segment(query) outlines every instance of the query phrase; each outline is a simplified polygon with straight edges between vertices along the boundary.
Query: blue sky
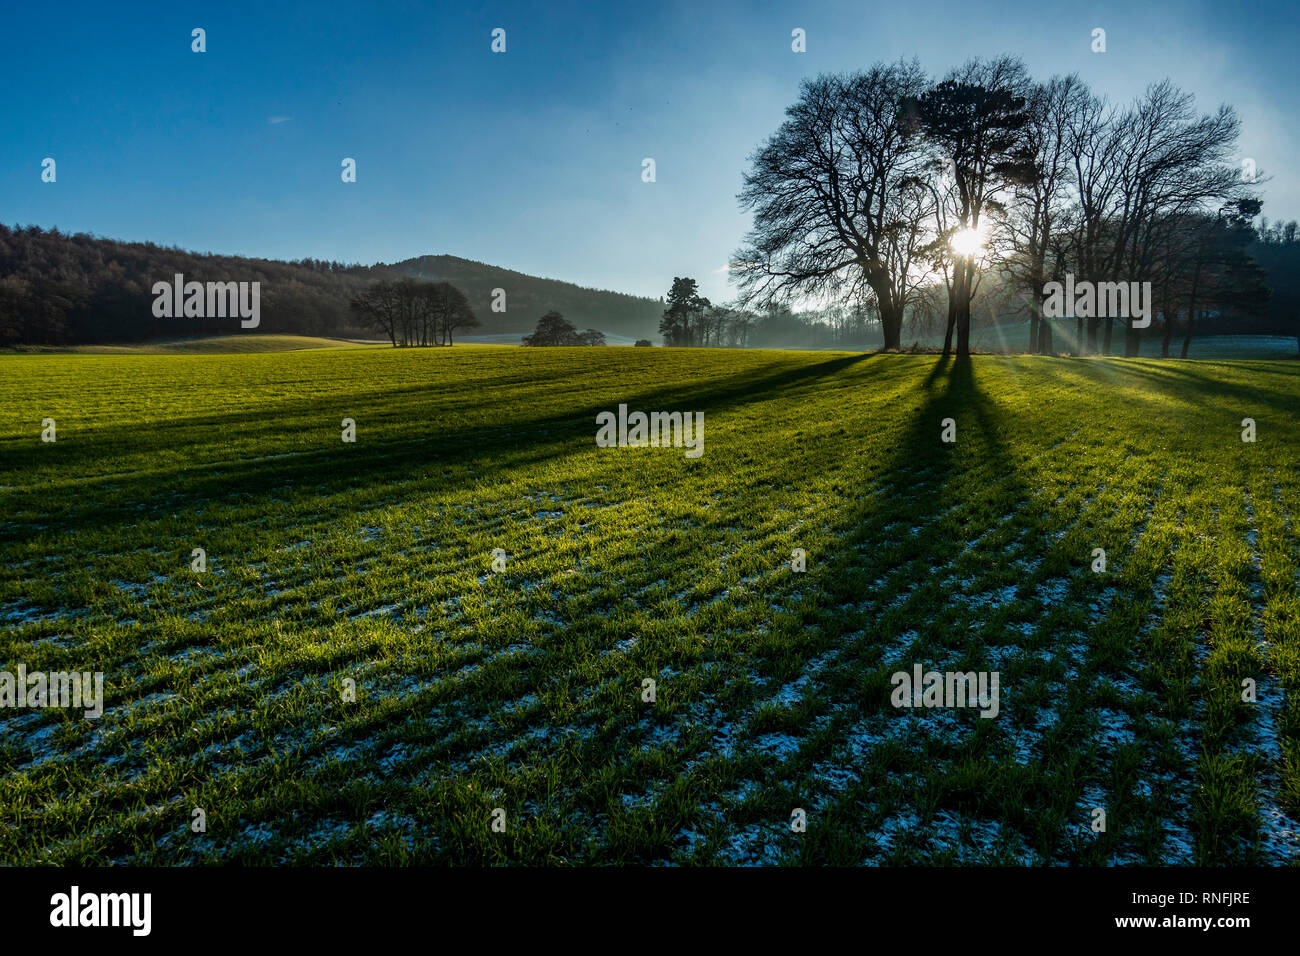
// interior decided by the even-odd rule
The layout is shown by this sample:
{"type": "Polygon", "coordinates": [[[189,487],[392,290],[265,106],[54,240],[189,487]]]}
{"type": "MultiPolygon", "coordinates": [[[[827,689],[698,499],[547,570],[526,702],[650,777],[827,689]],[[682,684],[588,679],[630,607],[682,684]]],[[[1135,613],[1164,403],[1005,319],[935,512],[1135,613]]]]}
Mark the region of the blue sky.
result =
{"type": "Polygon", "coordinates": [[[1290,158],[1300,155],[1300,86],[1295,82],[1300,13],[1294,3],[950,3],[945,0],[807,3],[340,3],[317,3],[11,4],[0,30],[0,68],[6,104],[0,129],[0,220],[217,252],[295,259],[306,256],[362,263],[443,252],[587,285],[658,297],[676,275],[693,275],[714,301],[730,296],[723,267],[749,225],[735,202],[747,156],[778,126],[803,77],[914,55],[935,75],[975,54],[1018,53],[1037,77],[1076,70],[1099,92],[1124,101],[1166,75],[1197,96],[1198,107],[1233,104],[1243,117],[1242,152],[1275,178],[1263,189],[1269,218],[1300,218],[1300,182],[1290,158]],[[790,32],[798,26],[807,32],[807,53],[791,53],[790,32]],[[41,159],[56,158],[58,182],[40,182],[41,159]],[[340,182],[342,158],[357,159],[357,183],[340,182]],[[193,27],[207,30],[207,53],[190,52],[193,27]],[[1107,53],[1089,50],[1093,27],[1107,30],[1107,53]],[[494,27],[507,30],[507,53],[489,51],[494,27]],[[657,182],[641,182],[642,158],[656,159],[657,182]]]}

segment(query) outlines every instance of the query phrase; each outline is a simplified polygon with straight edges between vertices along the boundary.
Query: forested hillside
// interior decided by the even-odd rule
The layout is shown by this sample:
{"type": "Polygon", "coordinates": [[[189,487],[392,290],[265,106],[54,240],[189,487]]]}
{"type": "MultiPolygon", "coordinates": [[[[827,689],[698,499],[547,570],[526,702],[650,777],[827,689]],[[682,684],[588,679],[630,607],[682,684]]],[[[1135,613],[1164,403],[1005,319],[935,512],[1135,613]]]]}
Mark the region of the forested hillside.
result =
{"type": "Polygon", "coordinates": [[[172,282],[176,273],[198,282],[260,282],[261,317],[257,332],[369,337],[377,333],[364,327],[348,307],[353,296],[377,279],[406,275],[445,279],[465,292],[485,334],[528,331],[546,311],[558,310],[577,325],[632,336],[653,334],[663,308],[656,300],[585,288],[555,280],[539,278],[451,256],[426,256],[394,264],[360,265],[309,259],[292,262],[201,253],[149,243],[133,243],[30,226],[0,227],[0,345],[129,342],[161,337],[239,332],[238,318],[155,317],[153,283],[172,282]],[[491,311],[493,289],[505,289],[506,312],[491,311]]]}
{"type": "Polygon", "coordinates": [[[447,281],[466,293],[472,308],[483,324],[482,333],[531,332],[540,316],[551,310],[558,311],[577,328],[594,328],[631,337],[653,336],[662,316],[665,304],[658,300],[577,286],[570,283],[537,277],[449,255],[430,255],[407,260],[380,268],[427,279],[447,281]],[[506,291],[505,313],[492,313],[491,306],[494,288],[506,291]]]}

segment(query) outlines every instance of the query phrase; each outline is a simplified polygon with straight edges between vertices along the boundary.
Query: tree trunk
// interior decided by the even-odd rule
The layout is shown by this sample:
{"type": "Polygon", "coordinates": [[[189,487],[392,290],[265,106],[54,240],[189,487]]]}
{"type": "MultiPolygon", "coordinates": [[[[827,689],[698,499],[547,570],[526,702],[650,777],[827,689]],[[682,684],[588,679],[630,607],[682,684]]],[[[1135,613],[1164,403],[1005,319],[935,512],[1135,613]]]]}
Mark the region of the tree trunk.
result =
{"type": "Polygon", "coordinates": [[[957,339],[956,352],[957,356],[970,356],[970,308],[968,302],[959,307],[956,324],[957,339]]]}
{"type": "Polygon", "coordinates": [[[891,306],[887,308],[882,305],[881,314],[882,329],[884,341],[883,348],[887,350],[900,350],[902,317],[901,311],[891,306]]]}
{"type": "Polygon", "coordinates": [[[1030,339],[1029,352],[1042,355],[1043,327],[1047,322],[1043,307],[1045,300],[1043,291],[1045,283],[1045,263],[1042,243],[1035,237],[1034,244],[1037,250],[1030,282],[1031,292],[1034,308],[1031,314],[1030,339]]]}
{"type": "Polygon", "coordinates": [[[956,317],[956,304],[950,291],[948,306],[945,337],[943,351],[943,355],[947,356],[951,354],[956,317]]]}
{"type": "Polygon", "coordinates": [[[1031,336],[1031,351],[1037,354],[1052,354],[1053,320],[1046,316],[1044,306],[1047,298],[1042,291],[1043,283],[1039,283],[1035,299],[1035,313],[1034,317],[1035,334],[1031,336]]]}
{"type": "Polygon", "coordinates": [[[1103,338],[1103,354],[1110,357],[1112,346],[1113,324],[1113,318],[1108,316],[1106,319],[1106,323],[1103,338]]]}
{"type": "Polygon", "coordinates": [[[1199,290],[1199,282],[1201,271],[1199,257],[1196,270],[1194,270],[1189,299],[1187,326],[1181,352],[1181,358],[1187,358],[1193,331],[1193,324],[1196,313],[1196,306],[1199,290]]]}
{"type": "Polygon", "coordinates": [[[1089,317],[1086,322],[1087,330],[1087,339],[1084,354],[1097,354],[1098,350],[1098,330],[1099,320],[1094,317],[1089,317]]]}
{"type": "Polygon", "coordinates": [[[1140,353],[1141,330],[1133,327],[1131,318],[1126,320],[1125,345],[1125,358],[1139,357],[1140,353]]]}
{"type": "Polygon", "coordinates": [[[971,298],[970,290],[973,268],[970,259],[961,259],[958,270],[956,324],[957,342],[956,355],[961,356],[969,356],[970,352],[971,298]]]}

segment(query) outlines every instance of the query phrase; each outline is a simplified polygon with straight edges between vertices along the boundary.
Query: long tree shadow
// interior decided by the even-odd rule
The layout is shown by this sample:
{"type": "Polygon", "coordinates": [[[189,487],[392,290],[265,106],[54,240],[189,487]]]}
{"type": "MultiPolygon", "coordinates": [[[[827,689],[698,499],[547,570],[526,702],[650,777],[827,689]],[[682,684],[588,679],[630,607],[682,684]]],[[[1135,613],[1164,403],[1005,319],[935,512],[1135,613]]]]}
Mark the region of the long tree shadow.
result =
{"type": "MultiPolygon", "coordinates": [[[[1283,387],[1271,387],[1271,383],[1267,384],[1235,383],[1187,368],[1168,365],[1153,366],[1125,363],[1124,373],[1140,376],[1163,387],[1189,389],[1201,404],[1210,404],[1209,399],[1228,399],[1250,403],[1264,402],[1269,405],[1276,403],[1296,408],[1297,402],[1295,394],[1283,387]]],[[[1282,379],[1277,385],[1285,385],[1288,378],[1294,378],[1295,372],[1266,372],[1253,367],[1249,370],[1256,375],[1265,374],[1278,376],[1282,379]]],[[[1234,363],[1225,361],[1216,364],[1232,367],[1234,363]]],[[[1185,399],[1189,396],[1179,395],[1185,399]]]]}
{"type": "MultiPolygon", "coordinates": [[[[973,474],[987,475],[988,485],[1008,483],[1017,499],[1024,497],[1015,463],[998,427],[998,409],[978,385],[971,358],[940,359],[921,385],[921,401],[898,439],[893,456],[879,468],[876,488],[856,524],[845,527],[839,556],[856,555],[858,546],[871,543],[871,528],[882,522],[888,527],[919,514],[937,517],[961,503],[959,489],[973,474]],[[944,441],[945,421],[952,419],[953,442],[944,441]]],[[[890,544],[902,560],[912,562],[927,556],[904,536],[890,544]]]]}
{"type": "MultiPolygon", "coordinates": [[[[838,543],[810,576],[830,597],[829,606],[858,605],[869,598],[884,604],[875,586],[879,563],[862,560],[863,553],[885,557],[897,587],[925,590],[932,606],[947,604],[939,573],[945,569],[931,547],[936,528],[947,542],[960,535],[977,536],[988,526],[965,525],[948,514],[996,490],[1001,497],[1021,501],[1026,496],[1022,479],[999,426],[999,409],[978,385],[974,366],[969,357],[939,360],[913,394],[901,399],[895,413],[909,416],[888,459],[857,477],[858,489],[867,493],[851,495],[826,521],[838,543]],[[947,419],[955,429],[955,442],[943,441],[947,419]],[[913,399],[920,399],[914,410],[902,410],[913,399]]],[[[992,507],[975,501],[982,508],[992,507]]]]}
{"type": "MultiPolygon", "coordinates": [[[[577,453],[594,441],[596,415],[625,402],[631,409],[716,413],[764,398],[798,391],[875,356],[867,352],[786,368],[755,378],[749,372],[693,387],[666,386],[636,391],[556,412],[532,412],[522,404],[511,421],[466,428],[431,420],[427,388],[412,389],[406,405],[369,408],[347,398],[316,399],[277,404],[270,415],[252,411],[192,417],[169,425],[202,435],[202,448],[219,447],[217,439],[253,429],[269,443],[283,430],[282,420],[318,414],[321,419],[321,447],[286,454],[221,462],[218,470],[206,456],[180,467],[80,478],[73,501],[65,491],[58,525],[69,530],[79,525],[92,525],[102,533],[141,521],[139,506],[157,500],[165,485],[177,485],[169,504],[173,511],[192,513],[213,500],[267,495],[273,488],[303,484],[325,496],[372,485],[419,478],[433,465],[452,467],[480,461],[485,447],[493,448],[495,465],[502,468],[528,467],[577,453]],[[347,446],[339,442],[332,408],[355,409],[352,417],[402,422],[428,420],[428,433],[413,437],[368,439],[347,446]],[[97,484],[110,484],[119,503],[105,503],[100,495],[84,492],[97,484]]],[[[10,476],[23,475],[39,463],[48,469],[51,449],[58,454],[58,470],[73,472],[140,444],[139,424],[99,428],[82,440],[41,448],[31,443],[5,449],[10,476]]],[[[38,484],[6,490],[8,513],[36,513],[46,523],[51,490],[38,484]]],[[[29,537],[28,522],[10,521],[0,527],[0,544],[29,537]]],[[[174,442],[162,445],[174,452],[174,442]]]]}
{"type": "MultiPolygon", "coordinates": [[[[944,353],[940,357],[934,364],[924,380],[925,387],[929,388],[933,386],[934,382],[944,376],[949,370],[952,364],[953,358],[951,353],[944,353]]],[[[963,358],[963,361],[968,363],[970,360],[968,356],[963,358]]]]}
{"type": "MultiPolygon", "coordinates": [[[[945,619],[954,612],[967,613],[966,597],[959,597],[950,565],[987,533],[995,545],[963,556],[986,569],[969,572],[980,580],[1012,581],[1019,599],[1034,598],[1034,584],[1009,566],[1015,531],[1001,528],[999,508],[1019,510],[1029,492],[1018,459],[1007,442],[1007,415],[980,385],[976,363],[966,356],[939,360],[918,387],[920,402],[900,434],[892,456],[865,484],[873,489],[865,502],[845,504],[834,519],[839,545],[823,558],[814,584],[831,594],[822,624],[826,630],[865,635],[821,677],[830,685],[856,689],[856,699],[844,701],[886,726],[899,716],[888,706],[888,669],[910,670],[913,662],[938,669],[985,670],[985,641],[1002,642],[1002,615],[1029,613],[1028,604],[977,612],[985,619],[974,629],[950,627],[945,619]],[[883,650],[905,632],[917,634],[927,659],[908,657],[882,670],[883,650]],[[955,443],[942,441],[945,418],[956,427],[955,443]],[[949,513],[967,507],[965,521],[949,513]],[[888,570],[881,576],[879,558],[884,556],[888,570]],[[862,555],[876,555],[876,564],[862,555]]],[[[1004,696],[1002,721],[980,721],[970,712],[960,715],[971,735],[962,739],[927,738],[922,783],[931,794],[948,792],[941,804],[973,817],[994,817],[1030,832],[1035,814],[1049,816],[1063,809],[1049,804],[1060,787],[1042,786],[1036,798],[1012,795],[1027,780],[1045,781],[1057,770],[1044,764],[1021,769],[1003,788],[971,793],[944,781],[945,769],[983,759],[990,778],[1006,758],[1003,731],[1015,705],[1004,696]]],[[[861,821],[861,794],[848,794],[822,812],[829,831],[861,821]]],[[[869,799],[878,806],[888,802],[888,795],[874,791],[869,799]]],[[[1041,542],[1030,538],[1022,545],[1032,555],[1041,542]]],[[[897,805],[880,813],[911,811],[897,805]]]]}

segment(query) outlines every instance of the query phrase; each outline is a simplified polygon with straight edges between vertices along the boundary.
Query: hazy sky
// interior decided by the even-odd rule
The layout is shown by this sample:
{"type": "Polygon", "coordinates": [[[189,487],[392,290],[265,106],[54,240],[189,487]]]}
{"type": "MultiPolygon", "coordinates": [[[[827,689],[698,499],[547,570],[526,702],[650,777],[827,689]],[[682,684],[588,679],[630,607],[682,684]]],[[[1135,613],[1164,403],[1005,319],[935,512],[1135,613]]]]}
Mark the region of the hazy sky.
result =
{"type": "Polygon", "coordinates": [[[1244,119],[1240,153],[1275,178],[1264,188],[1265,216],[1300,219],[1300,181],[1290,160],[1300,153],[1297,70],[1300,8],[1291,2],[951,3],[941,0],[761,4],[640,2],[447,4],[317,1],[310,3],[6,4],[0,36],[4,107],[0,124],[0,219],[216,252],[294,259],[306,256],[366,263],[443,252],[586,285],[659,296],[676,275],[694,275],[714,301],[730,296],[723,267],[748,226],[735,201],[747,156],[779,125],[802,77],[916,55],[936,75],[976,54],[1018,53],[1037,77],[1076,70],[1099,92],[1124,101],[1166,75],[1192,93],[1205,111],[1227,101],[1244,119]],[[807,31],[807,53],[792,53],[790,34],[796,26],[807,31]],[[342,158],[357,160],[357,183],[340,182],[342,158]],[[190,52],[193,27],[207,30],[207,53],[190,52]],[[57,160],[57,183],[41,183],[41,160],[57,160]],[[506,29],[507,53],[491,53],[491,30],[506,29]],[[1089,50],[1094,27],[1107,30],[1107,53],[1089,50]],[[657,182],[641,182],[643,157],[656,159],[657,182]]]}

